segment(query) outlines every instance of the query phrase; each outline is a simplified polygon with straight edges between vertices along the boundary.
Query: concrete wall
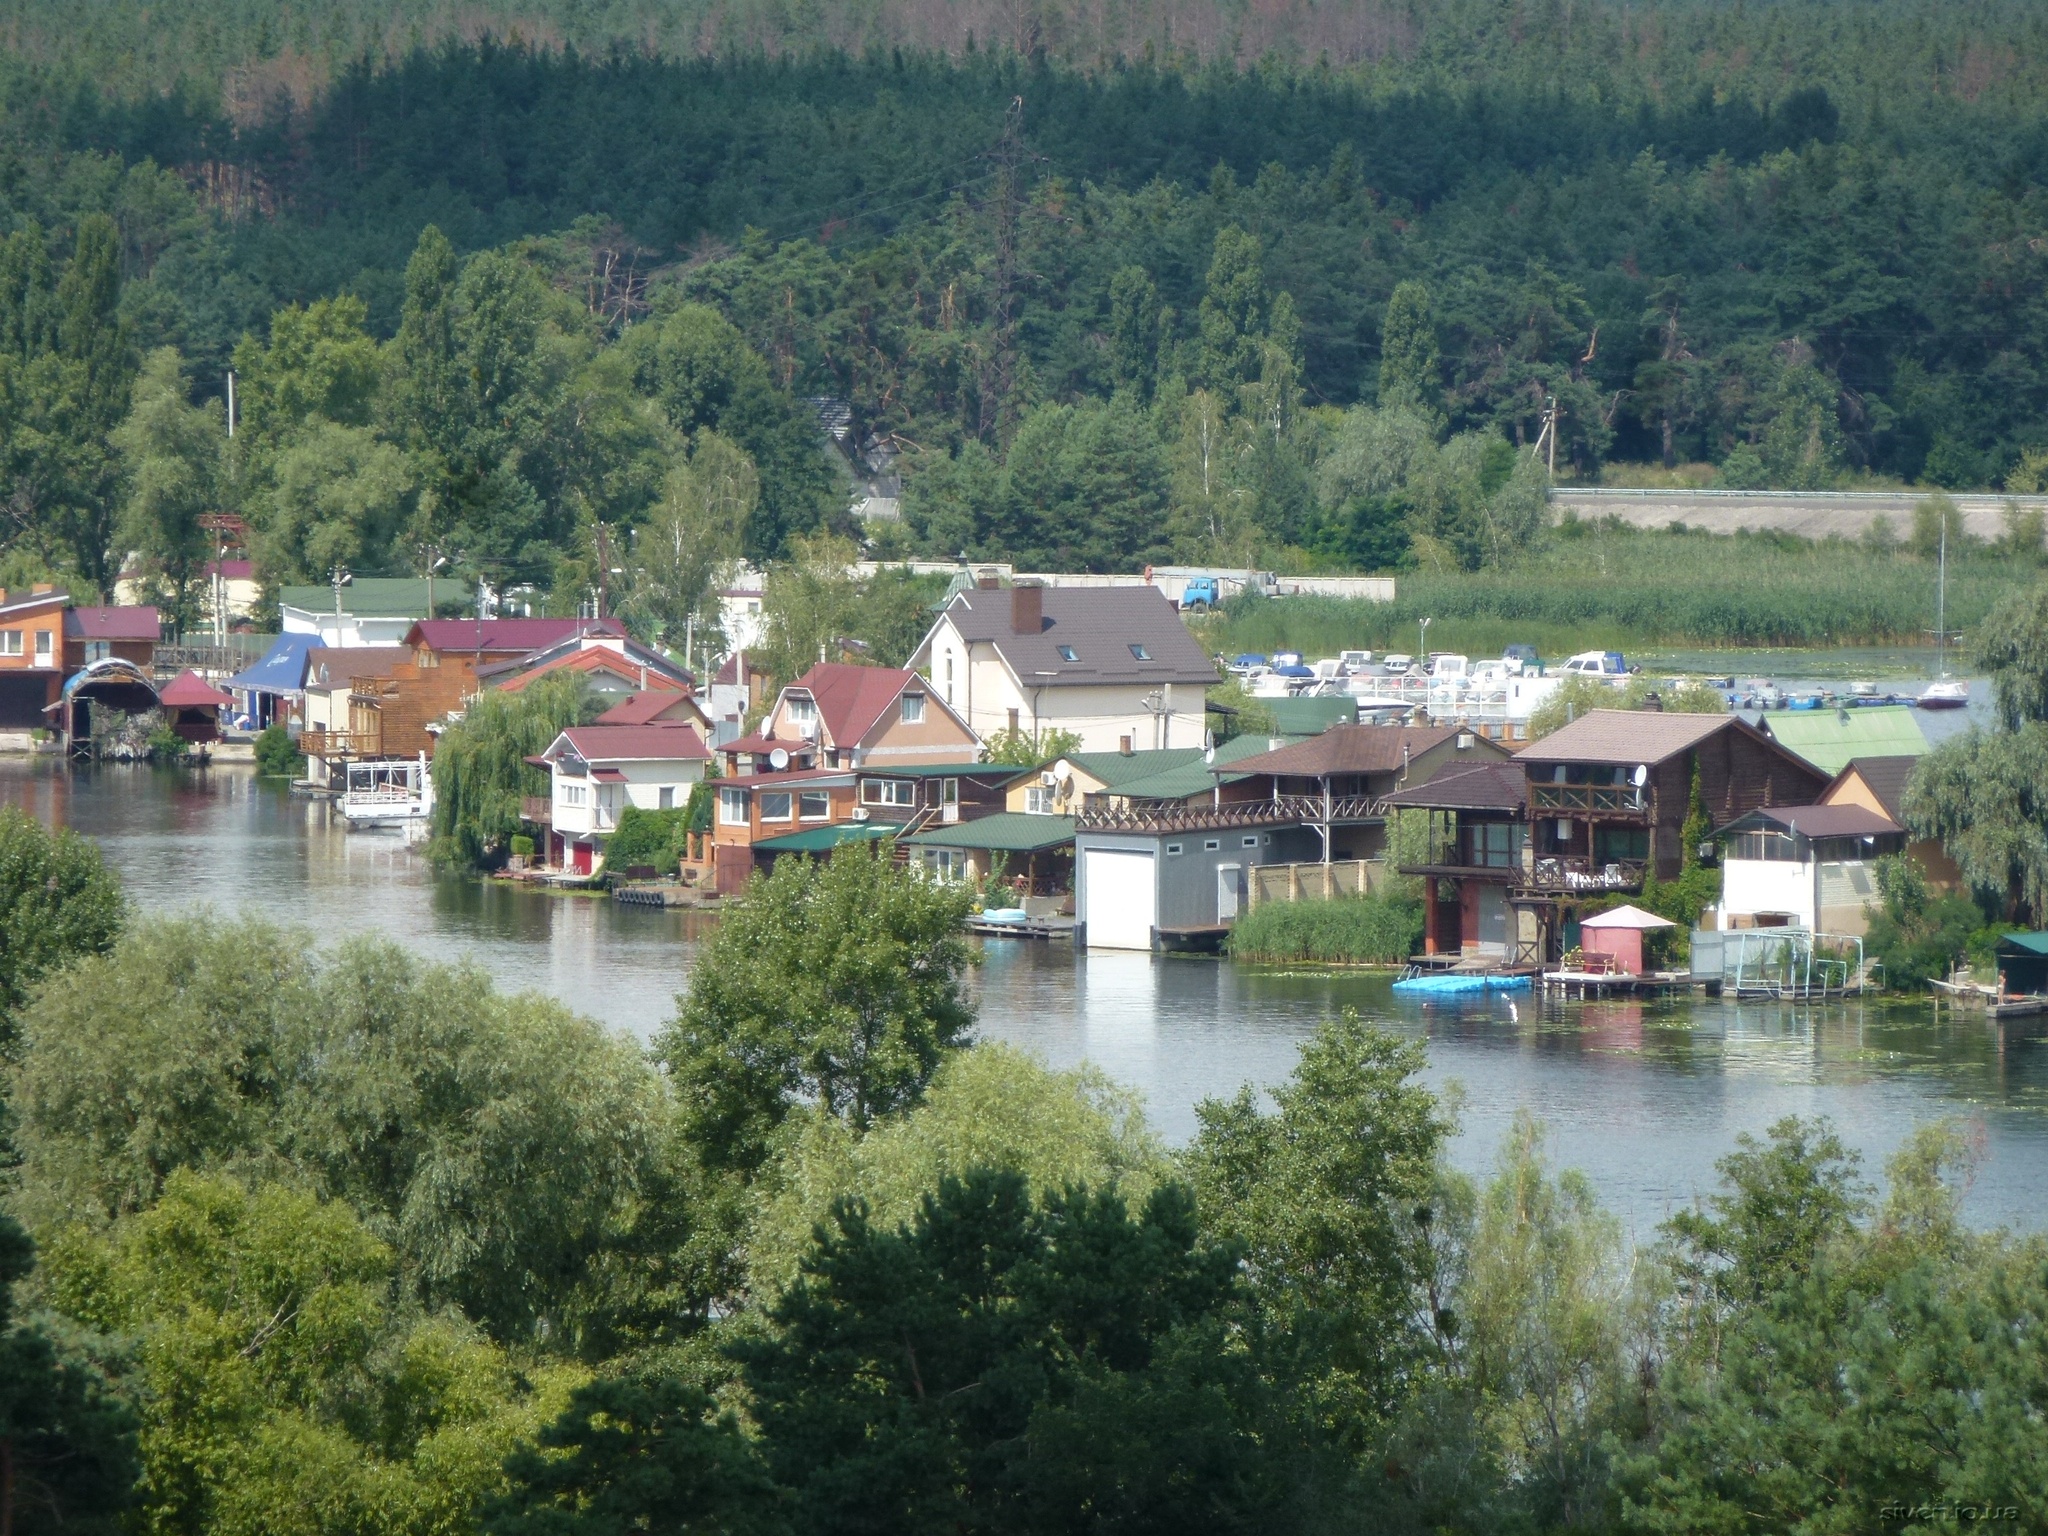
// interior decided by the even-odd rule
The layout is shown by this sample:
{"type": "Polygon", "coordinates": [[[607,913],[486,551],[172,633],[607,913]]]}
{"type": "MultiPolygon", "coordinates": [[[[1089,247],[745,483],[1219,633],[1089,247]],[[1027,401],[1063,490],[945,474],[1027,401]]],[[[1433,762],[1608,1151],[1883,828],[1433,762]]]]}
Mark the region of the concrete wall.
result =
{"type": "MultiPolygon", "coordinates": [[[[1553,513],[1560,514],[1567,508],[1587,522],[1613,516],[1634,527],[1661,530],[1674,521],[1716,533],[1732,533],[1742,529],[1772,529],[1815,540],[1833,535],[1854,539],[1867,531],[1880,516],[1888,519],[1896,536],[1910,535],[1914,507],[1932,492],[1766,492],[1655,490],[1559,487],[1550,492],[1553,513]]],[[[1996,539],[2003,532],[2002,511],[2007,502],[2048,511],[2048,497],[1953,493],[1965,530],[1984,540],[1996,539]]]]}
{"type": "Polygon", "coordinates": [[[1816,927],[1817,910],[1815,868],[1809,863],[1728,858],[1723,863],[1723,896],[1720,910],[1726,915],[1722,927],[1734,926],[1734,919],[1761,913],[1789,914],[1794,926],[1816,927]]]}

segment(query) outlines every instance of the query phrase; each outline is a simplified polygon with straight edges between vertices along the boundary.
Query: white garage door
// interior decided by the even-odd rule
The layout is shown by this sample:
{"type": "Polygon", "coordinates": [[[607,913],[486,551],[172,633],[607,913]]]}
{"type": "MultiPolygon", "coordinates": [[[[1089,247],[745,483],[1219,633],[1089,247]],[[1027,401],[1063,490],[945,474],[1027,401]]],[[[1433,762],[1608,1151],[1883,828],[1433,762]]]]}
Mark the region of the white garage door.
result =
{"type": "Polygon", "coordinates": [[[1086,910],[1086,943],[1089,948],[1150,950],[1156,914],[1155,905],[1154,857],[1148,853],[1088,849],[1083,852],[1083,873],[1086,910]]]}

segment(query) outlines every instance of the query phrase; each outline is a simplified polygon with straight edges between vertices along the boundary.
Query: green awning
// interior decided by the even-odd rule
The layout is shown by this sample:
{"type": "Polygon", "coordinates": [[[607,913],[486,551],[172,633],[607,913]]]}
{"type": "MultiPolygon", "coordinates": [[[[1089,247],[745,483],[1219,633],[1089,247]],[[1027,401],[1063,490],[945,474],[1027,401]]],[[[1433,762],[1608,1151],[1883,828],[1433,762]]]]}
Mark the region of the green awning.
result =
{"type": "Polygon", "coordinates": [[[907,844],[1007,852],[1036,852],[1073,843],[1075,835],[1075,817],[1005,812],[954,824],[933,827],[906,838],[907,844]]]}
{"type": "Polygon", "coordinates": [[[869,822],[851,822],[811,828],[756,841],[752,844],[754,850],[778,853],[810,853],[829,852],[844,843],[883,840],[894,836],[901,831],[900,825],[869,822]]]}
{"type": "Polygon", "coordinates": [[[2000,951],[2023,951],[2037,956],[2048,957],[2048,931],[2004,934],[1997,942],[1996,949],[2000,951]]]}

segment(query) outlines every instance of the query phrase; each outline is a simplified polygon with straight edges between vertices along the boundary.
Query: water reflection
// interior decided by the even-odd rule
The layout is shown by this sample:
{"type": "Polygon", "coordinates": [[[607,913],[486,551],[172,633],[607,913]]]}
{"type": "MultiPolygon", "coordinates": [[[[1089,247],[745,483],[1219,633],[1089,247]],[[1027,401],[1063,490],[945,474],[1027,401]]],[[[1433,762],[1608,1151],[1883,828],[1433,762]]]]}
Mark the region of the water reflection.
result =
{"type": "MultiPolygon", "coordinates": [[[[1284,1080],[1315,1024],[1347,1006],[1429,1044],[1429,1079],[1463,1086],[1462,1130],[1454,1155],[1469,1170],[1486,1168],[1517,1109],[1527,1107],[1551,1125],[1557,1155],[1588,1172],[1605,1198],[1642,1232],[1712,1184],[1712,1164],[1743,1131],[1759,1132],[1785,1114],[1829,1114],[1873,1168],[1922,1120],[1959,1113],[1982,1124],[1985,1160],[1966,1203],[1973,1220],[2040,1227],[2048,1151],[2048,1059],[2038,1025],[2000,1030],[1971,1015],[1936,1014],[1927,1003],[1849,1003],[1814,1009],[1687,999],[1568,1002],[1497,996],[1427,1006],[1396,1000],[1384,976],[1242,967],[1201,959],[1098,953],[1023,941],[991,941],[973,979],[984,1036],[1023,1044],[1059,1066],[1088,1060],[1143,1093],[1155,1124],[1175,1142],[1192,1135],[1199,1100],[1284,1080]]],[[[644,1040],[668,1017],[708,920],[438,875],[390,834],[349,833],[320,806],[229,768],[191,775],[122,765],[72,771],[46,761],[0,761],[0,799],[98,838],[142,909],[248,911],[308,929],[324,944],[358,933],[385,933],[434,958],[475,960],[507,988],[537,988],[644,1040]]]]}

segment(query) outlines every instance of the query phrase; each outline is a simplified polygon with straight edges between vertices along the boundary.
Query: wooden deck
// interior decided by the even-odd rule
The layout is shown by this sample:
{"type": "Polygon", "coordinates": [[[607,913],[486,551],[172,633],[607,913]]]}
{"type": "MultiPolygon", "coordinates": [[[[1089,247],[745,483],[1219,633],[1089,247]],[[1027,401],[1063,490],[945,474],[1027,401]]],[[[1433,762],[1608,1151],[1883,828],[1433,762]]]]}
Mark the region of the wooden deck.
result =
{"type": "Polygon", "coordinates": [[[1016,922],[990,922],[978,917],[970,917],[966,924],[968,931],[979,936],[1072,941],[1076,921],[1069,917],[1046,916],[1029,918],[1016,922]]]}
{"type": "Polygon", "coordinates": [[[1659,972],[1639,974],[1613,971],[1559,970],[1542,972],[1540,980],[1545,989],[1566,997],[1592,998],[1619,995],[1647,995],[1689,989],[1695,984],[1691,972],[1659,972]]]}

